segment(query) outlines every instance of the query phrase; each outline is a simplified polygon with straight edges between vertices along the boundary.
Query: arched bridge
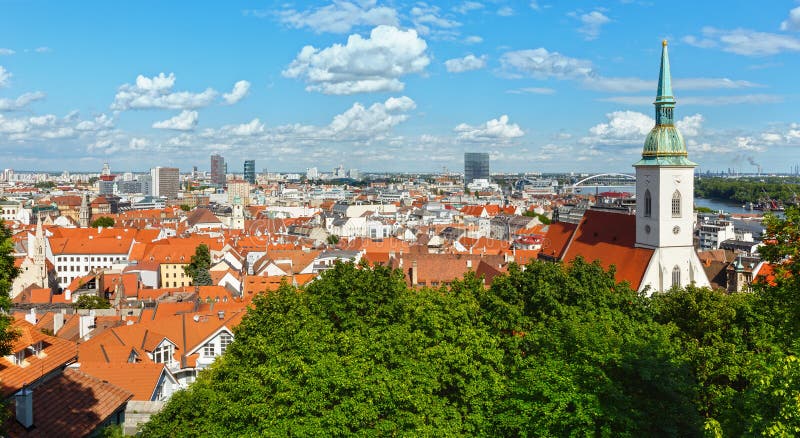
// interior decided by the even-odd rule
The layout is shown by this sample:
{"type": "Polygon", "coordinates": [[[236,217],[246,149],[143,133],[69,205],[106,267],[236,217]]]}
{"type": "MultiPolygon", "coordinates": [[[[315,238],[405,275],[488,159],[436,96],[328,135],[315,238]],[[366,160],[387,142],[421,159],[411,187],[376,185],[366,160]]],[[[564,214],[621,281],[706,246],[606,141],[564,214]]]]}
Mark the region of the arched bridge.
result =
{"type": "Polygon", "coordinates": [[[585,193],[589,189],[593,188],[598,189],[602,187],[604,191],[615,191],[619,189],[629,189],[625,191],[630,191],[635,185],[636,178],[633,175],[620,173],[602,173],[604,174],[593,175],[585,178],[567,187],[567,191],[571,193],[585,193]]]}

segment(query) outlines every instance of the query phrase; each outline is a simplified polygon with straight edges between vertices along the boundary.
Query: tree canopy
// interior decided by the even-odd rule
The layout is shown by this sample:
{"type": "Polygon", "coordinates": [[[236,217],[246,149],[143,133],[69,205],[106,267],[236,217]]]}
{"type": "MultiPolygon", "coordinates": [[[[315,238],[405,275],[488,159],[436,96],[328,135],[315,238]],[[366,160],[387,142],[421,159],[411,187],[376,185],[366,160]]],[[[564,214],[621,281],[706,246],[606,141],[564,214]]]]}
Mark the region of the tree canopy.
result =
{"type": "Polygon", "coordinates": [[[16,338],[16,334],[9,330],[11,319],[7,313],[11,305],[11,300],[9,295],[14,280],[19,272],[18,268],[14,265],[14,246],[11,236],[11,232],[0,218],[0,355],[4,355],[9,353],[11,343],[16,338]]]}
{"type": "Polygon", "coordinates": [[[800,299],[793,297],[798,285],[791,256],[800,238],[800,213],[790,210],[785,218],[768,220],[766,257],[780,264],[776,282],[757,282],[754,293],[730,294],[692,286],[647,298],[614,280],[614,272],[579,259],[570,265],[533,262],[523,268],[514,264],[488,288],[472,272],[447,287],[408,289],[401,271],[340,263],[301,290],[285,283],[275,292],[258,296],[235,333],[235,342],[188,389],[179,391],[143,430],[145,436],[312,436],[351,435],[496,436],[795,436],[800,430],[800,362],[795,355],[800,299]]]}
{"type": "Polygon", "coordinates": [[[97,228],[100,227],[113,227],[115,223],[114,219],[110,217],[104,216],[102,216],[98,218],[91,222],[91,227],[97,228]]]}
{"type": "Polygon", "coordinates": [[[193,285],[204,286],[212,285],[212,281],[209,270],[211,265],[211,260],[209,248],[206,244],[201,244],[197,246],[195,254],[191,258],[190,263],[184,267],[185,274],[191,277],[193,285]]]}
{"type": "Polygon", "coordinates": [[[107,299],[100,297],[96,295],[86,294],[81,294],[78,298],[74,305],[75,309],[107,309],[111,307],[110,303],[107,299]]]}

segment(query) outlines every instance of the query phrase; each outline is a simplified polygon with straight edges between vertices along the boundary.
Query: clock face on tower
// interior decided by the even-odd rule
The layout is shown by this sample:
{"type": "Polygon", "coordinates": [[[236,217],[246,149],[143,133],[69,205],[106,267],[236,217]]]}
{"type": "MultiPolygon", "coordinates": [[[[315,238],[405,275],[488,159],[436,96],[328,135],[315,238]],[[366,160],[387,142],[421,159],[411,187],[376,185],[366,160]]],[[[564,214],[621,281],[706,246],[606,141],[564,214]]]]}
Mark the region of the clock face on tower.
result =
{"type": "Polygon", "coordinates": [[[680,231],[680,227],[676,225],[677,226],[674,226],[672,230],[674,234],[678,234],[680,231]]]}

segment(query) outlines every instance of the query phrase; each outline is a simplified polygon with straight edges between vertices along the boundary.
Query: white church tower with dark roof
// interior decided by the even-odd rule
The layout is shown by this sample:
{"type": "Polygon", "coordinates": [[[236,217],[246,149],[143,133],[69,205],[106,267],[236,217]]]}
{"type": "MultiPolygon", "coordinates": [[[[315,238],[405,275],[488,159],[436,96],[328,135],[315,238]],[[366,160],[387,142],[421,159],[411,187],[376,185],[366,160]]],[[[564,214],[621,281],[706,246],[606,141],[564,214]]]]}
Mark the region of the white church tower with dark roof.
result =
{"type": "Polygon", "coordinates": [[[670,69],[666,40],[662,45],[662,53],[657,96],[655,102],[655,125],[646,138],[641,159],[633,165],[636,170],[636,246],[653,250],[653,254],[642,281],[642,288],[649,286],[652,292],[669,290],[673,286],[684,287],[691,284],[698,286],[709,286],[709,282],[693,245],[693,233],[696,217],[693,210],[694,194],[694,169],[697,165],[689,160],[684,140],[674,123],[675,100],[672,93],[670,69]]]}

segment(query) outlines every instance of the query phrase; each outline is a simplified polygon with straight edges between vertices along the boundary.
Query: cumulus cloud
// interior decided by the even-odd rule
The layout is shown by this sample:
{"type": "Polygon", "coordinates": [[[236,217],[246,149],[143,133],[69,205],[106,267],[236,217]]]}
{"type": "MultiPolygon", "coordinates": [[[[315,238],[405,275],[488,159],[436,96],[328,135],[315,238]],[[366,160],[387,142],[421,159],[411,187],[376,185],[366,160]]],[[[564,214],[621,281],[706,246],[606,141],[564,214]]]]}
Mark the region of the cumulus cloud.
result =
{"type": "Polygon", "coordinates": [[[100,114],[92,120],[87,120],[81,121],[76,124],[75,129],[79,131],[99,131],[108,130],[114,127],[114,123],[113,118],[105,114],[100,114]]]}
{"type": "Polygon", "coordinates": [[[482,3],[474,1],[466,1],[453,8],[454,11],[461,14],[466,14],[472,11],[483,9],[484,5],[482,3]]]}
{"type": "Polygon", "coordinates": [[[288,67],[282,73],[285,77],[302,79],[307,83],[306,90],[332,94],[345,95],[366,92],[391,91],[400,91],[405,87],[399,78],[408,74],[422,72],[431,60],[426,56],[427,44],[414,30],[404,31],[392,26],[378,26],[372,30],[368,39],[356,34],[350,36],[345,45],[338,44],[322,49],[318,49],[312,46],[305,46],[288,67]]]}
{"type": "Polygon", "coordinates": [[[151,78],[141,75],[137,76],[135,85],[125,84],[120,87],[111,106],[112,110],[151,109],[155,108],[164,109],[196,109],[210,105],[217,96],[217,92],[209,87],[201,93],[184,92],[186,91],[176,92],[172,91],[176,79],[173,73],[167,75],[162,73],[151,78]]]}
{"type": "Polygon", "coordinates": [[[481,125],[474,126],[463,123],[455,127],[454,130],[458,135],[459,140],[471,142],[504,142],[524,136],[524,132],[517,124],[509,123],[509,119],[507,115],[503,115],[496,119],[492,119],[481,125]]]}
{"type": "Polygon", "coordinates": [[[0,88],[7,87],[9,84],[12,74],[6,70],[3,66],[0,66],[0,88]]]}
{"type": "Polygon", "coordinates": [[[16,53],[14,50],[6,48],[0,48],[0,56],[7,55],[12,55],[16,53]]]}
{"type": "MultiPolygon", "coordinates": [[[[643,142],[646,136],[656,123],[654,119],[640,112],[625,110],[627,111],[616,111],[606,114],[607,122],[597,124],[589,129],[590,135],[581,139],[581,143],[588,144],[623,145],[643,142]]],[[[699,135],[704,119],[701,114],[695,114],[676,121],[676,125],[684,136],[691,137],[699,135]]]]}
{"type": "Polygon", "coordinates": [[[152,125],[153,128],[160,129],[164,129],[184,131],[193,130],[196,126],[198,122],[198,115],[197,111],[184,110],[179,114],[169,119],[157,122],[152,125]]]}
{"type": "Polygon", "coordinates": [[[229,93],[224,93],[222,97],[227,104],[231,105],[236,103],[245,97],[248,93],[251,85],[248,81],[244,80],[240,80],[234,84],[233,90],[229,93]]]}
{"type": "MultiPolygon", "coordinates": [[[[759,56],[772,55],[784,52],[793,52],[800,51],[800,39],[789,35],[755,31],[748,29],[739,28],[731,30],[719,29],[711,27],[706,27],[701,30],[703,37],[699,38],[692,35],[687,36],[682,39],[685,43],[702,48],[721,47],[723,51],[748,56],[759,56]]],[[[791,19],[784,22],[787,28],[794,25],[791,19]]]]}
{"type": "Polygon", "coordinates": [[[452,29],[459,27],[461,23],[452,19],[446,18],[441,15],[440,7],[419,3],[411,9],[411,19],[417,31],[422,35],[431,35],[435,37],[453,38],[456,34],[452,29]]]}
{"type": "Polygon", "coordinates": [[[800,31],[800,7],[796,7],[789,12],[789,16],[786,20],[781,23],[780,29],[784,31],[800,31]]]}
{"type": "Polygon", "coordinates": [[[5,134],[9,140],[16,141],[22,141],[36,139],[40,140],[45,139],[62,139],[76,137],[77,133],[75,129],[67,123],[70,121],[66,118],[59,118],[51,114],[27,117],[15,118],[8,118],[0,114],[0,134],[5,134]]]}
{"type": "Polygon", "coordinates": [[[45,93],[36,91],[38,92],[25,93],[14,99],[4,98],[0,98],[0,111],[15,111],[23,109],[33,102],[42,100],[46,97],[45,93]]]}
{"type": "Polygon", "coordinates": [[[575,12],[568,14],[581,22],[581,27],[577,28],[579,32],[585,35],[585,40],[593,40],[598,38],[601,30],[601,27],[612,20],[599,11],[593,11],[591,12],[582,14],[575,12]]]}
{"type": "Polygon", "coordinates": [[[393,8],[382,6],[376,6],[376,0],[364,0],[356,2],[334,0],[331,4],[320,8],[299,11],[292,9],[279,12],[278,17],[281,22],[295,28],[308,28],[318,33],[326,32],[333,33],[346,33],[358,26],[373,26],[384,25],[399,26],[398,14],[393,8]]]}
{"type": "Polygon", "coordinates": [[[505,71],[515,77],[525,75],[540,79],[581,79],[589,77],[593,74],[593,67],[591,61],[568,57],[557,52],[551,52],[544,48],[522,50],[506,52],[500,58],[501,65],[505,71]]]}
{"type": "Polygon", "coordinates": [[[472,54],[470,54],[462,58],[458,58],[450,59],[445,61],[445,66],[448,72],[458,73],[485,68],[486,64],[487,56],[485,55],[478,57],[472,54]]]}
{"type": "Polygon", "coordinates": [[[331,136],[338,138],[354,138],[365,139],[385,132],[408,118],[407,112],[415,108],[416,104],[411,98],[403,96],[398,98],[391,97],[382,103],[375,103],[368,107],[365,107],[359,103],[355,103],[352,107],[343,113],[335,116],[332,121],[327,127],[331,136]]]}

